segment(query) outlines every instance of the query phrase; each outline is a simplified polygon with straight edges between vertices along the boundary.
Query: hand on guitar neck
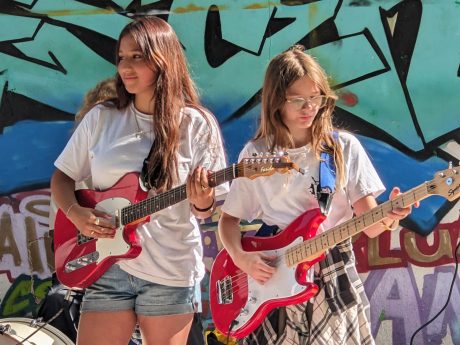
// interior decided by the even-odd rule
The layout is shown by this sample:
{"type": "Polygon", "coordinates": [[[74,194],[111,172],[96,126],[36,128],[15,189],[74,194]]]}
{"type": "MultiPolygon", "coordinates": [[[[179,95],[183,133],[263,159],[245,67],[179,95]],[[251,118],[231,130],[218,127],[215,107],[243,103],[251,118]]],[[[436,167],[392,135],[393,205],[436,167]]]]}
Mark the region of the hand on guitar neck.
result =
{"type": "Polygon", "coordinates": [[[56,215],[54,241],[56,272],[59,280],[68,287],[87,287],[95,281],[117,261],[136,257],[141,253],[142,247],[136,231],[139,226],[150,221],[150,217],[161,211],[188,198],[191,205],[190,210],[195,216],[203,218],[210,216],[214,207],[214,187],[237,178],[253,179],[278,173],[286,173],[299,169],[297,165],[291,162],[287,156],[265,154],[259,157],[244,158],[238,163],[215,172],[209,172],[202,168],[197,168],[187,183],[148,197],[146,190],[139,186],[139,174],[134,172],[125,175],[109,189],[101,190],[81,189],[74,192],[75,182],[62,172],[55,173],[51,182],[56,202],[60,207],[56,215]],[[117,230],[112,232],[114,224],[117,230]]]}
{"type": "MultiPolygon", "coordinates": [[[[412,210],[412,206],[417,207],[419,206],[419,201],[416,201],[413,205],[409,205],[406,207],[401,207],[390,208],[383,219],[379,222],[370,226],[362,231],[369,237],[372,238],[376,237],[386,230],[395,230],[398,228],[399,222],[410,214],[412,210]]],[[[378,206],[374,197],[370,196],[366,196],[366,197],[359,199],[353,206],[354,211],[357,216],[361,215],[378,206]]],[[[393,200],[402,194],[399,187],[394,187],[389,196],[389,201],[393,200]]]]}

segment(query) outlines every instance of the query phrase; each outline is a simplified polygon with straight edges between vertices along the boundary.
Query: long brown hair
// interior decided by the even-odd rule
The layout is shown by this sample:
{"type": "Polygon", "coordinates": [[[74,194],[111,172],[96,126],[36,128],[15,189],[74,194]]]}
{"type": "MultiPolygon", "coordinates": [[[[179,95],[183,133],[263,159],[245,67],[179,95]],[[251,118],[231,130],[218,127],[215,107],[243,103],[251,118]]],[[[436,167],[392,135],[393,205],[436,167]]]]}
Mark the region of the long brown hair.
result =
{"type": "Polygon", "coordinates": [[[264,139],[272,152],[276,148],[285,149],[294,147],[294,142],[291,134],[282,119],[281,110],[285,102],[287,89],[296,81],[307,75],[319,88],[322,94],[327,97],[326,105],[318,111],[310,129],[311,130],[312,146],[318,159],[324,150],[333,154],[337,173],[337,186],[344,186],[344,165],[341,145],[333,137],[332,115],[337,97],[328,82],[327,75],[317,61],[311,56],[305,53],[302,46],[297,45],[278,55],[271,60],[267,68],[262,91],[261,118],[259,127],[253,140],[264,139]]]}
{"type": "MultiPolygon", "coordinates": [[[[176,153],[178,149],[180,136],[179,130],[180,112],[182,108],[186,106],[201,109],[197,90],[190,76],[182,47],[176,34],[171,26],[165,21],[160,18],[152,16],[137,19],[131,22],[121,31],[117,45],[117,66],[119,62],[118,53],[121,39],[126,36],[132,37],[147,60],[148,65],[157,73],[152,96],[152,105],[154,141],[148,161],[148,171],[150,186],[159,189],[170,189],[178,180],[178,165],[176,153]]],[[[116,73],[116,86],[118,98],[117,105],[119,109],[126,108],[134,99],[134,95],[127,92],[118,73],[116,73]]]]}

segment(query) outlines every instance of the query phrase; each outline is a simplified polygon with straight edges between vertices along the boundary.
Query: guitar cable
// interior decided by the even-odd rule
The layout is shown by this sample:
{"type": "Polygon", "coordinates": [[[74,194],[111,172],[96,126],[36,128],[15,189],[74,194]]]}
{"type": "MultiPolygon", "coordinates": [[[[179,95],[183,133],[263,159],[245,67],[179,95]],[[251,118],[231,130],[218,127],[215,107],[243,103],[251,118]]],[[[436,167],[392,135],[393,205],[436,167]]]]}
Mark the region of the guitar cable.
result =
{"type": "Polygon", "coordinates": [[[232,328],[238,324],[238,321],[234,319],[231,323],[228,331],[227,336],[226,345],[229,345],[230,334],[232,329],[234,329],[232,328]]]}
{"type": "MultiPolygon", "coordinates": [[[[61,314],[64,312],[64,307],[61,307],[59,311],[48,320],[40,325],[39,325],[37,329],[30,334],[25,338],[14,344],[17,345],[24,344],[24,342],[31,338],[34,335],[42,329],[47,325],[49,324],[61,314]]],[[[34,320],[31,322],[31,326],[35,325],[40,322],[40,323],[42,322],[38,320],[34,320]]],[[[70,297],[71,290],[69,290],[66,295],[66,299],[70,297]]]]}
{"type": "Polygon", "coordinates": [[[416,330],[411,337],[410,341],[410,345],[413,345],[413,342],[415,337],[417,333],[436,319],[446,308],[450,300],[454,285],[455,285],[455,280],[457,276],[458,270],[459,261],[457,253],[460,247],[460,242],[459,242],[456,247],[454,253],[455,263],[455,267],[453,276],[449,291],[446,302],[439,312],[430,319],[416,330]]]}
{"type": "MultiPolygon", "coordinates": [[[[24,344],[24,342],[31,338],[34,335],[61,315],[64,311],[64,305],[48,320],[42,323],[42,318],[35,319],[30,322],[30,327],[35,327],[39,323],[41,323],[36,330],[35,330],[25,338],[14,344],[17,345],[24,344]]],[[[30,248],[32,244],[41,240],[45,239],[45,236],[43,236],[27,242],[27,247],[29,264],[30,272],[30,292],[34,298],[36,304],[38,304],[42,301],[38,301],[34,286],[35,282],[32,267],[31,257],[32,258],[31,248],[30,248]]],[[[64,300],[68,303],[70,302],[70,298],[72,293],[72,289],[68,289],[64,298],[64,300]]]]}

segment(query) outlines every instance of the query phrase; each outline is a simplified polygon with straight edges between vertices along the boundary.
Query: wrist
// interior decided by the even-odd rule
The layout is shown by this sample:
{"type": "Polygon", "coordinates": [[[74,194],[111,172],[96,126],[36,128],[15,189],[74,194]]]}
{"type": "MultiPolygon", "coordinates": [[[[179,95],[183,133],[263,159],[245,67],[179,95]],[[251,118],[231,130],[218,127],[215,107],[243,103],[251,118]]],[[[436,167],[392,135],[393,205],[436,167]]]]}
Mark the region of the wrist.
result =
{"type": "Polygon", "coordinates": [[[69,218],[70,213],[74,207],[79,205],[78,202],[75,202],[73,203],[69,206],[67,208],[65,212],[66,217],[69,218]]]}
{"type": "Polygon", "coordinates": [[[194,203],[193,206],[193,207],[196,211],[201,212],[207,212],[214,208],[215,200],[213,196],[211,203],[208,207],[202,208],[197,207],[194,203]]]}

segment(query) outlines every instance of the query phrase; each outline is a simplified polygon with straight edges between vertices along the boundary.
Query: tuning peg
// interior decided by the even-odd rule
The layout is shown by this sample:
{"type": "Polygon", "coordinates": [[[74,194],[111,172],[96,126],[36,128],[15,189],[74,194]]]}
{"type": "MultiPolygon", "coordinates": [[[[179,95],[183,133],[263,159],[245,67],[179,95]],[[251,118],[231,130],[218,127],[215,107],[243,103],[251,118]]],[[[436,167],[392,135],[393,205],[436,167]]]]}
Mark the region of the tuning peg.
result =
{"type": "Polygon", "coordinates": [[[252,155],[253,157],[257,157],[258,155],[258,153],[253,153],[252,155]]]}
{"type": "Polygon", "coordinates": [[[452,161],[449,161],[448,166],[449,169],[452,169],[453,167],[452,161]]]}

